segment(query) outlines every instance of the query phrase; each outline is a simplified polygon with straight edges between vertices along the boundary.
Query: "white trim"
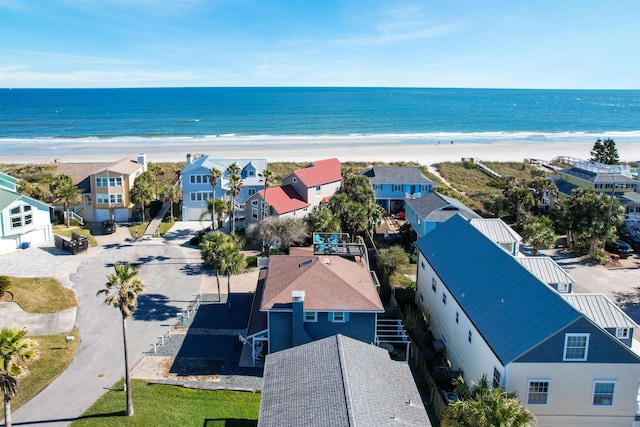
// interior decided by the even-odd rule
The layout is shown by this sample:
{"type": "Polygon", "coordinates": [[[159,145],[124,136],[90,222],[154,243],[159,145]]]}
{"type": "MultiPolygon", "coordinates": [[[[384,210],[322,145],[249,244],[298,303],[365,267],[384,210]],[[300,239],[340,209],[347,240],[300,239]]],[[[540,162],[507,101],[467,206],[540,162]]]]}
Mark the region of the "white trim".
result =
{"type": "MultiPolygon", "coordinates": [[[[593,384],[591,405],[599,407],[604,406],[614,406],[615,402],[615,397],[617,385],[617,380],[600,379],[596,379],[593,384]],[[611,404],[594,404],[595,394],[595,389],[597,384],[613,384],[613,391],[611,395],[611,404]]],[[[603,394],[605,393],[600,393],[603,394]]]]}
{"type": "Polygon", "coordinates": [[[616,328],[616,338],[621,339],[628,339],[630,336],[630,328],[626,327],[622,327],[620,328],[616,328]]]}
{"type": "Polygon", "coordinates": [[[303,312],[304,318],[304,322],[317,322],[318,320],[318,312],[316,311],[305,311],[303,312]],[[306,316],[310,314],[313,315],[313,318],[308,317],[306,316]]]}
{"type": "MultiPolygon", "coordinates": [[[[590,333],[565,333],[565,339],[563,355],[563,361],[587,361],[590,333]],[[575,337],[582,337],[586,338],[585,342],[584,351],[584,356],[581,358],[573,358],[575,357],[569,358],[567,356],[567,352],[568,348],[567,346],[569,339],[575,337]]],[[[577,349],[581,347],[571,347],[577,349]]]]}
{"type": "MultiPolygon", "coordinates": [[[[551,387],[551,380],[547,378],[531,378],[527,380],[527,393],[525,401],[527,405],[538,406],[545,406],[549,404],[550,391],[551,387]],[[547,389],[545,393],[546,397],[546,403],[532,403],[529,401],[531,384],[532,382],[543,383],[547,383],[547,389]]],[[[535,392],[541,394],[543,392],[535,392]]]]}

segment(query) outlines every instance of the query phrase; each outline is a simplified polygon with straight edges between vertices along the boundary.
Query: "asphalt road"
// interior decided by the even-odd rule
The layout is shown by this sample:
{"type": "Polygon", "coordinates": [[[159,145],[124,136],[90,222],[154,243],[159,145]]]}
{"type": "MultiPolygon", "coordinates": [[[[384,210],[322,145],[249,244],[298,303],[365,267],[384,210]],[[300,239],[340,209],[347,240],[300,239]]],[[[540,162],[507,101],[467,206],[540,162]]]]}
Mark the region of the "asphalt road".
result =
{"type": "MultiPolygon", "coordinates": [[[[77,293],[78,305],[76,324],[80,331],[81,340],[76,356],[67,370],[47,388],[12,414],[13,425],[31,425],[66,426],[95,402],[103,393],[124,376],[122,331],[120,312],[115,308],[104,305],[104,297],[96,297],[96,292],[104,287],[107,275],[112,274],[114,263],[127,262],[136,265],[139,270],[138,276],[146,283],[145,293],[139,297],[139,307],[127,322],[130,369],[152,348],[159,336],[164,335],[176,322],[176,314],[186,308],[200,290],[201,278],[199,272],[200,258],[198,250],[182,245],[189,231],[176,230],[175,239],[130,239],[123,227],[111,236],[99,236],[100,248],[90,248],[88,253],[73,256],[59,255],[65,258],[55,268],[54,276],[77,293]]],[[[30,253],[25,251],[20,269],[29,271],[28,262],[37,262],[39,248],[32,248],[30,253]]]]}

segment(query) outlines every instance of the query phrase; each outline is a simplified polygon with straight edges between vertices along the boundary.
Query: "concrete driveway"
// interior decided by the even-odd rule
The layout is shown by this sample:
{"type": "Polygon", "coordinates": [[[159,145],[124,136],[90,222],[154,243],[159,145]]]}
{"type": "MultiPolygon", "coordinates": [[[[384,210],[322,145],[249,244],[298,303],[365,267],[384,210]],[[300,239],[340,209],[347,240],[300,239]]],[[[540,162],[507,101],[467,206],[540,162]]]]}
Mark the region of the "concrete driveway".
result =
{"type": "MultiPolygon", "coordinates": [[[[96,292],[104,287],[106,276],[112,272],[114,263],[129,262],[139,269],[138,275],[146,284],[145,293],[139,297],[139,307],[128,321],[129,364],[131,368],[150,350],[157,337],[165,334],[177,321],[176,315],[187,308],[201,287],[200,260],[199,250],[183,245],[192,232],[183,223],[166,239],[143,238],[136,240],[131,238],[124,227],[119,227],[116,233],[106,236],[96,236],[101,247],[92,248],[86,253],[73,256],[56,254],[52,260],[43,260],[34,255],[35,251],[48,252],[37,247],[12,254],[6,265],[16,265],[18,259],[21,272],[45,272],[52,268],[54,274],[49,274],[76,292],[79,304],[76,323],[80,331],[81,339],[76,356],[67,370],[41,393],[11,414],[14,425],[26,424],[31,425],[66,426],[83,412],[117,381],[124,376],[124,370],[121,319],[119,310],[103,305],[104,297],[96,297],[96,292]],[[28,264],[43,262],[51,262],[47,267],[28,264]]],[[[14,270],[4,273],[0,256],[0,267],[4,274],[14,274],[14,270]]]]}

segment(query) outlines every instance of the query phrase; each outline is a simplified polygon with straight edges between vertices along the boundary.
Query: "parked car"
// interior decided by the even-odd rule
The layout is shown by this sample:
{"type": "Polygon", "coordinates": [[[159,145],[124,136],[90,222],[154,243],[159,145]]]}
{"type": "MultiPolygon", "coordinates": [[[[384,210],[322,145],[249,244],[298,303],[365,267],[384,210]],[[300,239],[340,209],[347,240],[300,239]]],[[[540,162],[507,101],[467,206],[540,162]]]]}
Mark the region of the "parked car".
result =
{"type": "Polygon", "coordinates": [[[626,230],[622,230],[620,233],[620,240],[621,240],[629,244],[632,248],[636,250],[640,250],[640,236],[636,235],[632,235],[626,230]]]}
{"type": "Polygon", "coordinates": [[[115,232],[116,230],[116,226],[115,221],[111,220],[104,220],[102,223],[102,233],[105,234],[111,234],[115,232]]]}
{"type": "Polygon", "coordinates": [[[633,253],[633,251],[630,246],[630,245],[625,242],[620,240],[616,240],[615,242],[607,242],[605,245],[605,249],[610,252],[618,255],[622,258],[626,258],[633,253]]]}

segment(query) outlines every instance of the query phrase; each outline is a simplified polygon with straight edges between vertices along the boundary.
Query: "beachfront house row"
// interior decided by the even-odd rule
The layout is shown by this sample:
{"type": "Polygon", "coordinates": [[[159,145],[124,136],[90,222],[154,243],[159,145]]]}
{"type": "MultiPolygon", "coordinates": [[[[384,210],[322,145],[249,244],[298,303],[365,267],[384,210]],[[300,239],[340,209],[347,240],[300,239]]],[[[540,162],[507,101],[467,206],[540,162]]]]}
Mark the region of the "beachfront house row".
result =
{"type": "Polygon", "coordinates": [[[130,192],[137,177],[147,169],[146,155],[142,154],[134,158],[126,158],[108,165],[89,174],[91,200],[88,204],[85,197],[84,204],[73,208],[86,220],[99,222],[108,219],[125,222],[132,220],[134,206],[130,199],[130,192]]]}
{"type": "Polygon", "coordinates": [[[347,243],[346,239],[338,239],[336,243],[336,252],[320,254],[309,248],[292,248],[289,255],[273,255],[269,257],[268,267],[261,270],[250,320],[247,339],[267,341],[268,353],[272,353],[335,335],[340,334],[368,343],[375,343],[377,314],[385,312],[378,293],[379,283],[374,272],[370,271],[364,245],[347,243]]]}
{"type": "Polygon", "coordinates": [[[36,199],[22,195],[17,190],[17,179],[0,171],[0,255],[8,253],[20,248],[51,242],[53,238],[51,222],[52,207],[36,199]]]}
{"type": "Polygon", "coordinates": [[[405,212],[405,201],[418,198],[433,191],[434,182],[423,175],[418,167],[392,166],[374,166],[361,174],[368,177],[372,185],[375,195],[375,202],[385,209],[388,213],[395,214],[405,212]]]}
{"type": "Polygon", "coordinates": [[[435,228],[441,223],[447,220],[453,216],[459,214],[467,219],[478,218],[482,218],[478,214],[458,200],[454,198],[435,192],[431,192],[420,197],[407,200],[405,213],[407,222],[409,222],[412,228],[417,234],[418,238],[422,237],[435,228]]]}
{"type": "Polygon", "coordinates": [[[242,226],[245,218],[245,201],[264,186],[261,176],[267,165],[266,159],[222,159],[207,155],[192,155],[188,154],[186,164],[182,171],[183,202],[182,213],[183,220],[198,221],[207,210],[207,200],[216,199],[231,200],[229,182],[230,173],[228,167],[235,163],[240,167],[240,176],[242,183],[240,192],[236,198],[236,225],[242,226]],[[212,188],[211,169],[216,169],[222,173],[222,177],[218,181],[216,187],[212,188]]]}
{"type": "Polygon", "coordinates": [[[619,165],[609,165],[577,159],[572,159],[570,168],[559,170],[557,176],[550,176],[558,188],[558,198],[570,197],[572,191],[577,188],[582,188],[592,190],[599,194],[614,195],[625,209],[625,213],[629,215],[640,215],[640,186],[637,179],[633,177],[629,166],[619,165]]]}
{"type": "Polygon", "coordinates": [[[391,360],[386,350],[342,335],[335,335],[330,337],[268,355],[266,359],[258,423],[259,427],[301,426],[310,427],[339,426],[384,426],[397,425],[430,427],[431,424],[410,370],[408,364],[391,360]]]}
{"type": "Polygon", "coordinates": [[[341,164],[339,160],[335,158],[313,161],[300,169],[294,171],[281,180],[281,186],[261,190],[250,196],[245,202],[246,216],[245,225],[249,227],[270,216],[303,218],[307,216],[313,207],[325,202],[338,191],[342,183],[341,164]]]}
{"type": "Polygon", "coordinates": [[[541,281],[513,257],[460,216],[455,216],[416,242],[418,253],[416,302],[427,317],[434,337],[446,346],[446,354],[452,369],[461,370],[467,383],[475,382],[484,375],[496,386],[501,386],[518,397],[536,417],[539,426],[633,426],[636,415],[640,370],[640,357],[627,346],[565,300],[561,295],[541,281]]]}

